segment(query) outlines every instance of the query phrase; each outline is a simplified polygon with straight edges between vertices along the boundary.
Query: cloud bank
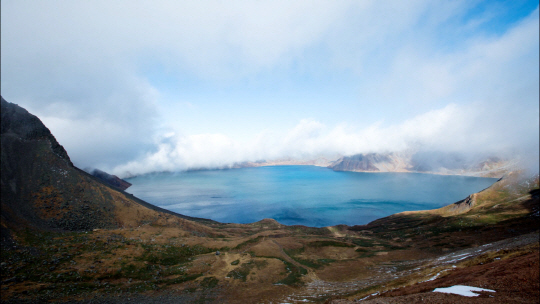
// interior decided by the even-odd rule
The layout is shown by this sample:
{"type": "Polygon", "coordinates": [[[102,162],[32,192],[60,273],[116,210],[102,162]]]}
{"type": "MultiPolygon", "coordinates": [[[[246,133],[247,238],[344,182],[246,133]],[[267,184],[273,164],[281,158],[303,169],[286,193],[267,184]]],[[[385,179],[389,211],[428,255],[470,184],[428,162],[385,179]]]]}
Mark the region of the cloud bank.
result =
{"type": "Polygon", "coordinates": [[[250,142],[240,143],[223,134],[203,134],[188,136],[168,134],[156,143],[157,151],[149,153],[140,159],[114,168],[114,173],[123,176],[136,175],[159,171],[178,171],[203,168],[220,168],[247,161],[291,159],[306,160],[322,157],[336,158],[343,155],[352,155],[360,153],[378,153],[416,151],[439,151],[461,153],[471,156],[496,156],[527,159],[533,156],[526,153],[535,149],[519,138],[500,140],[501,136],[517,133],[527,139],[539,133],[532,122],[530,129],[502,124],[500,128],[493,131],[492,127],[496,122],[485,124],[491,120],[484,117],[485,110],[480,105],[462,107],[452,104],[441,109],[428,112],[398,124],[386,126],[379,122],[363,129],[356,129],[348,125],[327,126],[315,120],[303,120],[295,127],[284,134],[277,134],[270,132],[262,132],[250,142]]]}
{"type": "Polygon", "coordinates": [[[2,78],[2,96],[9,101],[17,103],[40,117],[65,147],[76,165],[95,167],[121,174],[128,171],[135,173],[228,165],[235,162],[291,157],[308,158],[313,156],[418,149],[513,155],[529,155],[527,159],[537,159],[539,116],[539,21],[538,2],[409,1],[401,3],[381,1],[121,1],[79,1],[31,2],[7,0],[1,2],[2,78]]]}

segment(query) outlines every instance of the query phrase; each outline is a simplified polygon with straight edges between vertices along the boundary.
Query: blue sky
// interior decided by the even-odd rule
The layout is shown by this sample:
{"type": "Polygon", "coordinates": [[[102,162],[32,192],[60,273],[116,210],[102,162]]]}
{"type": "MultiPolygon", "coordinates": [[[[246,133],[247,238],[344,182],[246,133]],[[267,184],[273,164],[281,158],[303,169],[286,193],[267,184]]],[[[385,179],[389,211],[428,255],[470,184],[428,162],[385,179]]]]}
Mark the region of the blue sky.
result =
{"type": "Polygon", "coordinates": [[[41,118],[67,150],[75,164],[81,167],[96,167],[119,174],[218,166],[261,159],[332,157],[359,153],[416,150],[436,150],[531,158],[538,156],[539,100],[539,14],[537,1],[160,1],[6,1],[1,2],[2,95],[6,100],[19,104],[41,118]]]}

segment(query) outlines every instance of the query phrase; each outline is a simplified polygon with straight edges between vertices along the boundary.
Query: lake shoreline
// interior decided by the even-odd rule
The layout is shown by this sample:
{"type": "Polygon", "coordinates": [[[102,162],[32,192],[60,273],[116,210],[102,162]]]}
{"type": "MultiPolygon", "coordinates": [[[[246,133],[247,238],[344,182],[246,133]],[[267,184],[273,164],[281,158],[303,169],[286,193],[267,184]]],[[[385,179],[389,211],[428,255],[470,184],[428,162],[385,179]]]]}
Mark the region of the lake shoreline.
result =
{"type": "Polygon", "coordinates": [[[395,213],[439,208],[462,200],[472,193],[480,191],[492,185],[498,180],[493,178],[418,173],[386,172],[373,175],[368,172],[335,171],[328,168],[313,166],[263,166],[233,170],[211,170],[158,173],[128,179],[133,185],[130,192],[146,201],[173,212],[199,218],[208,218],[217,222],[246,224],[257,222],[265,218],[272,218],[285,225],[302,225],[312,227],[365,224],[372,221],[395,213]],[[228,218],[225,214],[236,214],[228,218]],[[470,185],[481,183],[474,187],[470,185]],[[382,189],[379,185],[386,185],[382,189]]]}

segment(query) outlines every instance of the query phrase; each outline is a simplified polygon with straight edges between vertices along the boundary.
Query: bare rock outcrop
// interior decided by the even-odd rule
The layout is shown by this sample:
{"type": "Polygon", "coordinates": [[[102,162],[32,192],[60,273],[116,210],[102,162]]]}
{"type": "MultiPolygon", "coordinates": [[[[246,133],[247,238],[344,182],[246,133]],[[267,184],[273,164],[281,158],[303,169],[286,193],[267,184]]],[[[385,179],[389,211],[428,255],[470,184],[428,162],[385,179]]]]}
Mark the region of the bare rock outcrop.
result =
{"type": "Polygon", "coordinates": [[[472,209],[475,205],[476,203],[476,199],[477,193],[469,195],[466,199],[457,202],[448,206],[447,205],[446,211],[447,215],[455,215],[465,213],[472,209]]]}

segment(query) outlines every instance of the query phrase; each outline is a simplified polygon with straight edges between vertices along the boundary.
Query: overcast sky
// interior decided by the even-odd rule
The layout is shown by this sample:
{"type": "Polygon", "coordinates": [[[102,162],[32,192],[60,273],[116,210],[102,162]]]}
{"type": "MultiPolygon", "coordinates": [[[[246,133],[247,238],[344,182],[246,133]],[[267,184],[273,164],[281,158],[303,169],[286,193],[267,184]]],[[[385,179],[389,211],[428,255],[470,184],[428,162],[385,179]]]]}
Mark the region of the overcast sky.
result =
{"type": "Polygon", "coordinates": [[[39,117],[51,130],[77,166],[98,168],[118,174],[219,166],[235,162],[288,157],[307,158],[328,155],[397,151],[412,149],[538,157],[539,140],[539,20],[538,1],[334,1],[98,1],[43,1],[1,0],[1,93],[6,100],[20,105],[39,117]]]}

